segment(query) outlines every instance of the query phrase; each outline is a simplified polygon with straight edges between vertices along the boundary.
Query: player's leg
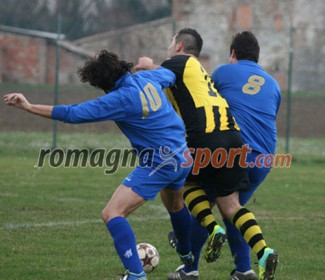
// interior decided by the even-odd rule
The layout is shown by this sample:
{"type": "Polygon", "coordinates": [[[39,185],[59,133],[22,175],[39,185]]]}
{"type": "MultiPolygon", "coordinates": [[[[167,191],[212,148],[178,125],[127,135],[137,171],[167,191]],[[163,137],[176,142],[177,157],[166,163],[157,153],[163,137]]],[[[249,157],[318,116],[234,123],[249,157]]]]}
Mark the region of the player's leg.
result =
{"type": "MultiPolygon", "coordinates": [[[[208,235],[207,231],[205,227],[201,226],[197,219],[191,214],[191,241],[192,251],[194,258],[194,262],[190,265],[184,265],[180,266],[174,271],[169,273],[167,277],[168,280],[183,279],[194,280],[198,279],[199,275],[199,264],[200,254],[205,242],[206,242],[208,235]]],[[[168,234],[168,238],[171,246],[175,249],[177,245],[178,241],[173,231],[168,234]]]]}
{"type": "MultiPolygon", "coordinates": [[[[217,168],[213,165],[213,158],[211,158],[209,164],[200,169],[195,179],[200,185],[187,186],[187,187],[184,193],[184,199],[193,216],[197,218],[202,226],[206,228],[209,234],[205,257],[208,262],[213,262],[219,257],[221,248],[226,239],[225,231],[216,221],[212,213],[210,206],[211,197],[213,197],[213,202],[217,195],[227,195],[242,188],[244,189],[249,187],[236,184],[241,180],[241,175],[244,171],[239,168],[239,161],[238,157],[234,157],[234,166],[228,167],[228,163],[217,168]],[[207,196],[207,192],[209,192],[209,197],[207,196]]],[[[239,149],[239,151],[243,144],[239,131],[227,131],[216,134],[207,134],[199,142],[201,148],[208,148],[212,151],[216,151],[222,148],[229,153],[230,149],[239,149]]],[[[196,147],[195,144],[199,144],[194,141],[193,146],[196,147]]],[[[193,158],[197,158],[195,154],[193,158]]],[[[199,149],[194,150],[198,151],[199,149]]]]}
{"type": "Polygon", "coordinates": [[[210,203],[207,195],[205,190],[201,188],[198,184],[191,183],[185,185],[183,197],[186,204],[191,213],[207,230],[210,235],[217,224],[216,220],[211,210],[210,203]]]}
{"type": "Polygon", "coordinates": [[[257,279],[254,271],[252,270],[250,258],[250,248],[249,246],[237,228],[228,219],[224,218],[224,224],[226,228],[228,244],[232,254],[233,260],[236,266],[235,270],[232,272],[233,280],[240,275],[242,279],[248,279],[252,280],[257,279]]]}
{"type": "MultiPolygon", "coordinates": [[[[226,227],[228,243],[233,257],[234,262],[236,267],[232,274],[233,279],[237,279],[234,277],[240,277],[243,279],[257,279],[257,277],[252,269],[251,265],[250,254],[250,248],[246,241],[238,230],[228,219],[224,219],[224,223],[226,227]]],[[[245,205],[249,200],[257,188],[265,179],[269,172],[269,168],[260,168],[255,167],[251,168],[248,168],[248,174],[250,187],[250,191],[243,191],[239,192],[239,201],[241,205],[245,205]]],[[[259,153],[253,152],[247,155],[247,162],[254,162],[259,153]]]]}
{"type": "Polygon", "coordinates": [[[237,192],[232,194],[224,197],[217,197],[216,201],[220,211],[224,217],[231,221],[235,225],[258,258],[260,279],[269,279],[265,278],[266,274],[274,275],[274,272],[278,259],[277,253],[272,249],[268,247],[263,237],[261,229],[258,225],[254,215],[247,208],[243,207],[239,204],[239,196],[237,192]]]}
{"type": "Polygon", "coordinates": [[[126,218],[131,213],[144,203],[145,203],[145,200],[130,188],[123,185],[120,185],[116,190],[104,209],[101,216],[107,227],[113,239],[116,250],[125,268],[130,271],[130,273],[127,279],[146,279],[141,262],[138,256],[136,246],[136,239],[132,229],[126,218]]]}
{"type": "Polygon", "coordinates": [[[208,238],[206,252],[205,257],[207,262],[212,262],[216,260],[220,255],[220,251],[226,239],[225,231],[217,222],[212,212],[210,205],[209,199],[205,190],[197,185],[186,185],[184,193],[184,199],[188,208],[193,216],[197,219],[202,226],[205,227],[208,233],[208,238]]]}
{"type": "MultiPolygon", "coordinates": [[[[226,239],[225,231],[217,222],[211,210],[210,203],[211,199],[208,198],[213,195],[212,201],[214,201],[215,197],[214,189],[216,176],[216,169],[209,165],[206,167],[201,169],[198,175],[190,174],[187,179],[183,194],[184,200],[191,214],[199,221],[199,225],[203,226],[208,231],[208,242],[205,257],[208,262],[215,261],[220,255],[221,248],[226,239]],[[206,181],[212,182],[211,186],[204,189],[201,186],[203,179],[206,181]],[[208,196],[205,190],[209,190],[209,197],[208,196]]],[[[206,140],[208,145],[210,140],[215,146],[215,137],[212,137],[206,140]]],[[[198,239],[194,246],[200,247],[202,246],[201,239],[198,239]]],[[[202,238],[204,238],[206,233],[205,232],[202,238]]]]}
{"type": "Polygon", "coordinates": [[[187,272],[194,271],[198,271],[199,269],[199,262],[201,251],[208,237],[208,233],[206,228],[200,225],[199,221],[191,215],[191,236],[192,252],[194,256],[194,262],[191,266],[191,268],[185,268],[186,273],[187,272]]]}
{"type": "MultiPolygon", "coordinates": [[[[184,180],[177,187],[178,191],[182,186],[188,173],[188,169],[180,169],[176,172],[172,169],[162,168],[155,170],[149,167],[145,168],[137,167],[128,176],[122,183],[122,184],[115,192],[102,213],[102,217],[107,225],[107,227],[113,238],[115,247],[125,267],[130,272],[125,276],[127,280],[142,279],[142,274],[145,277],[142,266],[137,253],[136,246],[136,241],[133,230],[127,222],[126,217],[140,206],[147,200],[153,200],[160,191],[168,186],[172,182],[180,177],[184,180]]],[[[181,194],[179,194],[181,201],[182,197],[181,194]]],[[[179,204],[175,204],[177,208],[179,204]]]]}
{"type": "MultiPolygon", "coordinates": [[[[191,230],[190,228],[191,236],[192,251],[194,258],[194,262],[190,265],[184,265],[177,268],[176,271],[169,273],[167,279],[171,280],[178,279],[186,279],[193,280],[198,279],[198,271],[200,254],[203,246],[208,236],[208,232],[206,228],[207,227],[211,228],[211,233],[217,224],[212,214],[208,197],[204,190],[199,187],[197,183],[198,177],[192,174],[187,178],[187,182],[184,189],[185,189],[184,199],[187,205],[190,209],[192,214],[191,217],[191,230]],[[199,219],[202,217],[201,221],[205,226],[201,226],[199,219]],[[207,219],[203,219],[206,217],[207,215],[207,219]],[[197,218],[192,215],[194,214],[197,218]]],[[[175,245],[179,242],[175,236],[174,232],[170,232],[168,237],[171,245],[175,248],[175,245]]]]}
{"type": "MultiPolygon", "coordinates": [[[[226,228],[228,244],[236,267],[234,271],[232,271],[230,279],[238,279],[257,280],[257,277],[254,271],[252,270],[250,260],[250,248],[249,246],[237,228],[225,217],[223,220],[226,228]]],[[[253,192],[252,190],[245,192],[245,197],[248,197],[249,193],[251,196],[253,192]]]]}
{"type": "Polygon", "coordinates": [[[185,264],[191,264],[193,261],[193,256],[191,250],[190,227],[190,215],[187,208],[184,203],[182,197],[182,189],[176,190],[166,188],[160,192],[161,198],[170,216],[171,223],[176,237],[178,241],[176,250],[181,260],[185,264]]]}

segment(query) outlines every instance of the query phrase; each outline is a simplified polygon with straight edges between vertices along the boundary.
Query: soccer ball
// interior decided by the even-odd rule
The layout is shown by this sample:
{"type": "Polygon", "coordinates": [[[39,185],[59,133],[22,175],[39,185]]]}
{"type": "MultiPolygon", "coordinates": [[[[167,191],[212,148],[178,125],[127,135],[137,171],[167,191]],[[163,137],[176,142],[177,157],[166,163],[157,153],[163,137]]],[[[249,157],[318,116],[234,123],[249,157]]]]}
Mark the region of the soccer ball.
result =
{"type": "Polygon", "coordinates": [[[139,243],[138,245],[137,243],[137,248],[138,254],[142,264],[143,268],[146,273],[153,271],[157,266],[159,263],[160,258],[157,250],[153,245],[146,243],[139,243]]]}

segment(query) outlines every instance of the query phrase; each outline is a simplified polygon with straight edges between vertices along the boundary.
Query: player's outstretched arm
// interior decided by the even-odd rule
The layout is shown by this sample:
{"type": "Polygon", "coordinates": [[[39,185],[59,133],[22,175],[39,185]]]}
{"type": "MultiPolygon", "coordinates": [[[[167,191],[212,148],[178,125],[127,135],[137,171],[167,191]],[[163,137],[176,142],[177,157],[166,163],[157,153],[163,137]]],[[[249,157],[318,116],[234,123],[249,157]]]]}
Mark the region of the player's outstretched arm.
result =
{"type": "Polygon", "coordinates": [[[19,109],[24,110],[33,114],[48,118],[51,118],[52,113],[53,109],[53,106],[45,105],[38,105],[29,103],[25,96],[23,94],[19,93],[12,93],[4,95],[4,101],[6,105],[15,107],[19,109]]]}

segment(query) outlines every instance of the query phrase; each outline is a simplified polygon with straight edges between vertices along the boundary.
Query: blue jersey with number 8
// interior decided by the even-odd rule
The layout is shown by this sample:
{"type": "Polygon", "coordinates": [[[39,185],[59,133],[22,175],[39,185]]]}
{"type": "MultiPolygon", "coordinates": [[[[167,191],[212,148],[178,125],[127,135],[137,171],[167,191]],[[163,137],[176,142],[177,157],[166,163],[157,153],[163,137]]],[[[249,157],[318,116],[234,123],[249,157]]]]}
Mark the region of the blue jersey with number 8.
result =
{"type": "Polygon", "coordinates": [[[276,121],[276,117],[281,101],[280,88],[276,80],[264,71],[262,67],[253,61],[241,60],[236,63],[223,65],[217,68],[211,77],[217,90],[228,102],[230,109],[236,120],[241,130],[241,134],[245,143],[248,143],[251,149],[265,154],[274,154],[277,140],[276,121]]]}

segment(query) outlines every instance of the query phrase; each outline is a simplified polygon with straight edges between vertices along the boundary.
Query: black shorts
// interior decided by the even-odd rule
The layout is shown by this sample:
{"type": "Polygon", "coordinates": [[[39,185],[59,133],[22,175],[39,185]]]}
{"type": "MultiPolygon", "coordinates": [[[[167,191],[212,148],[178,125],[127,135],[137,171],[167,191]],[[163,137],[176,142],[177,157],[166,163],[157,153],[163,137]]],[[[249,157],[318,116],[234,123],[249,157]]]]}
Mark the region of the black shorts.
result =
{"type": "Polygon", "coordinates": [[[240,154],[234,155],[237,152],[243,147],[244,143],[238,131],[223,131],[216,133],[205,134],[198,137],[188,137],[188,147],[196,149],[192,155],[194,162],[192,170],[186,181],[188,183],[194,183],[205,188],[211,188],[216,195],[217,196],[226,196],[236,191],[245,191],[249,190],[249,186],[247,168],[240,165],[240,154]],[[204,163],[207,160],[202,157],[210,155],[211,157],[206,166],[204,163]],[[196,168],[201,165],[194,165],[199,161],[203,163],[201,168],[196,168]],[[208,149],[211,152],[207,152],[208,149]]]}

